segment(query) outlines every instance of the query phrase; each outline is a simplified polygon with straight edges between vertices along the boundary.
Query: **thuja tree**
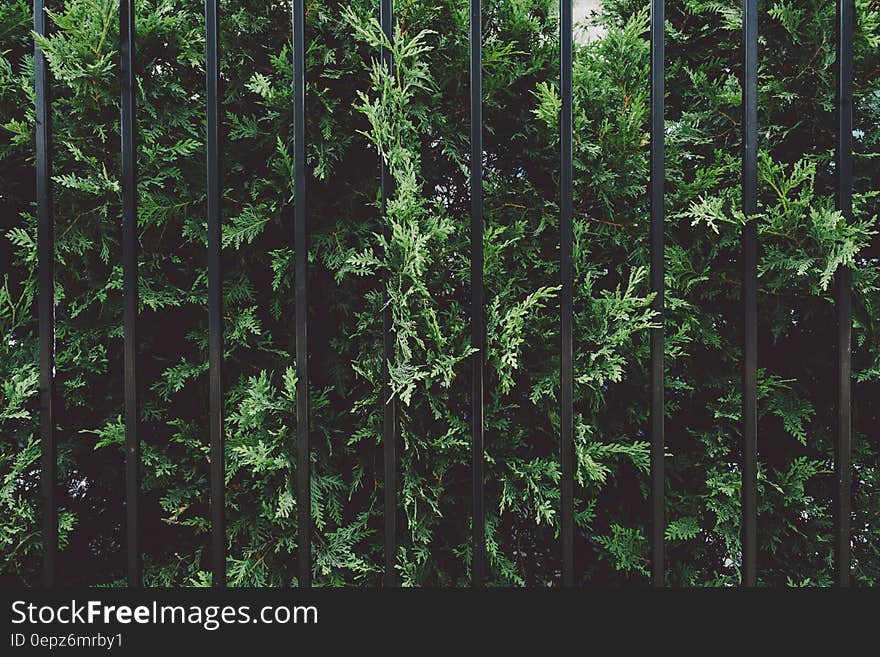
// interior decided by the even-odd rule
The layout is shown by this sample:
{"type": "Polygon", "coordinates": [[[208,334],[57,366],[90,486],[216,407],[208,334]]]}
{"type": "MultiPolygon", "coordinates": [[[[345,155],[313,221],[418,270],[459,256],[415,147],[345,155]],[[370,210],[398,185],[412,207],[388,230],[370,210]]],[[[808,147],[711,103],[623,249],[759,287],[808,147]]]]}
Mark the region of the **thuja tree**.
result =
{"type": "MultiPolygon", "coordinates": [[[[401,425],[399,574],[406,585],[460,585],[468,582],[470,561],[470,389],[467,2],[397,1],[393,71],[376,64],[382,40],[376,2],[318,0],[307,7],[312,504],[315,583],[322,585],[377,585],[382,570],[382,310],[387,298],[393,317],[394,354],[389,364],[401,425]],[[379,213],[378,158],[384,158],[396,185],[385,217],[379,213]]],[[[759,570],[765,585],[825,585],[831,583],[835,378],[834,273],[852,267],[854,283],[854,575],[863,586],[880,582],[880,458],[876,433],[880,367],[875,321],[880,300],[874,242],[880,174],[880,5],[856,0],[855,219],[849,226],[834,209],[834,2],[760,2],[759,570]]],[[[734,0],[667,0],[666,404],[668,584],[684,586],[734,585],[739,582],[741,297],[739,271],[741,6],[734,0]]],[[[490,0],[484,9],[487,529],[492,584],[545,586],[559,581],[558,26],[556,3],[543,0],[490,0]]],[[[648,582],[648,329],[655,324],[647,282],[648,12],[643,1],[605,0],[596,20],[603,36],[575,47],[575,308],[576,566],[582,584],[638,584],[648,582]]],[[[291,68],[288,2],[221,1],[223,50],[226,489],[230,584],[279,586],[295,584],[296,552],[292,233],[291,68]]],[[[209,582],[203,19],[197,2],[143,0],[137,4],[142,478],[145,579],[149,585],[203,585],[209,582]]],[[[61,580],[69,585],[124,582],[118,21],[114,0],[58,0],[51,4],[51,37],[41,40],[54,78],[56,294],[61,580]]],[[[30,3],[13,0],[0,5],[0,203],[2,207],[0,313],[0,579],[35,583],[40,563],[32,61],[30,3]]]]}

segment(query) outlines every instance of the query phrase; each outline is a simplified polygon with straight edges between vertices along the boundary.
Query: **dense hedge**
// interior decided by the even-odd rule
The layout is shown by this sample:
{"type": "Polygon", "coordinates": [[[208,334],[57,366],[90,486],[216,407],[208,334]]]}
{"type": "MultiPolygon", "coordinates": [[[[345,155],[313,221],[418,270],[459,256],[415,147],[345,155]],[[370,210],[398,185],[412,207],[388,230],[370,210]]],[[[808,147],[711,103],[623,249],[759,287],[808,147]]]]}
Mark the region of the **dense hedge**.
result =
{"type": "MultiPolygon", "coordinates": [[[[464,0],[397,0],[396,70],[390,77],[377,66],[377,2],[314,0],[307,8],[311,359],[315,583],[322,585],[377,585],[382,566],[381,307],[386,282],[393,310],[396,350],[391,369],[402,412],[400,576],[407,585],[462,585],[469,579],[469,288],[467,4],[464,0]],[[388,158],[396,183],[386,241],[378,212],[377,144],[388,158]]],[[[834,210],[834,2],[826,0],[760,2],[759,571],[765,585],[827,585],[831,580],[835,327],[832,279],[838,265],[854,268],[854,574],[860,585],[880,584],[880,335],[880,275],[874,238],[880,171],[880,4],[856,0],[856,220],[848,227],[834,210]]],[[[668,583],[675,585],[730,585],[739,582],[740,414],[740,4],[735,0],[667,0],[667,445],[668,583]]],[[[558,581],[558,30],[554,0],[488,0],[485,4],[486,281],[488,302],[487,449],[488,550],[493,584],[544,586],[558,581]]],[[[653,321],[647,289],[648,15],[644,0],[603,0],[604,37],[575,49],[575,285],[576,565],[583,584],[627,584],[647,582],[648,330],[653,321]]],[[[232,585],[288,585],[295,582],[293,363],[291,80],[288,2],[221,1],[225,122],[224,201],[228,563],[232,585]]],[[[137,3],[142,414],[145,577],[149,585],[202,585],[209,581],[203,51],[201,5],[183,0],[142,0],[137,3]]],[[[121,293],[117,2],[113,0],[54,0],[52,37],[43,42],[54,78],[57,366],[60,395],[61,579],[66,584],[122,583],[124,571],[121,293]]],[[[35,582],[40,564],[32,62],[30,3],[8,0],[0,5],[0,224],[0,582],[35,582]]]]}

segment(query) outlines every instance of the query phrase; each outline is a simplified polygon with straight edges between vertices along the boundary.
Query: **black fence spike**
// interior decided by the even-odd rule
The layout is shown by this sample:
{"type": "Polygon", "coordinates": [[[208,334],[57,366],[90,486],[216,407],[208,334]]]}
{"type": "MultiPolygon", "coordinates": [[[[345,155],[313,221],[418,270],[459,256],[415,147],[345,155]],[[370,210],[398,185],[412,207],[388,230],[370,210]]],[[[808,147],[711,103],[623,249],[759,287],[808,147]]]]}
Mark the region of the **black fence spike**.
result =
{"type": "Polygon", "coordinates": [[[482,104],[482,0],[470,0],[470,138],[471,148],[470,171],[471,223],[471,345],[475,351],[471,358],[472,366],[472,467],[473,489],[472,550],[472,585],[478,587],[483,585],[486,573],[485,556],[486,544],[485,527],[484,472],[484,380],[485,346],[483,269],[483,183],[482,104]]]}
{"type": "Polygon", "coordinates": [[[222,247],[221,204],[220,107],[219,90],[220,80],[219,65],[220,61],[218,0],[205,0],[206,52],[206,117],[207,121],[206,150],[207,180],[207,233],[209,344],[209,424],[211,465],[212,561],[212,584],[216,587],[226,587],[225,490],[225,470],[222,375],[223,357],[223,340],[221,251],[222,247]]]}
{"type": "Polygon", "coordinates": [[[652,308],[656,315],[657,328],[651,328],[650,337],[651,380],[650,417],[651,447],[651,552],[652,584],[656,587],[664,586],[665,481],[664,466],[664,425],[665,417],[664,394],[665,271],[664,256],[664,189],[665,169],[664,36],[665,0],[652,0],[650,37],[651,51],[651,112],[650,193],[651,217],[650,240],[650,287],[654,296],[652,308]]]}
{"type": "MultiPolygon", "coordinates": [[[[384,497],[384,549],[385,565],[384,580],[385,586],[397,586],[398,580],[395,569],[397,548],[397,443],[399,434],[397,412],[397,403],[392,386],[389,368],[389,362],[394,354],[394,338],[392,330],[392,312],[386,292],[383,314],[383,386],[384,390],[383,419],[384,497]]],[[[380,155],[381,214],[384,220],[387,210],[387,203],[393,193],[394,183],[386,162],[380,155]]],[[[380,25],[389,41],[393,39],[393,0],[381,0],[380,13],[380,25]]],[[[392,53],[383,46],[381,53],[382,60],[389,72],[393,69],[392,53]]],[[[386,237],[390,237],[390,228],[386,225],[385,231],[386,237]]]]}
{"type": "MultiPolygon", "coordinates": [[[[835,579],[838,586],[849,587],[851,583],[851,512],[852,450],[851,385],[852,284],[852,273],[848,267],[840,267],[837,273],[837,297],[836,304],[838,329],[837,352],[838,400],[836,433],[837,439],[835,465],[837,485],[835,511],[835,579]]],[[[853,56],[854,0],[837,0],[837,135],[836,158],[837,182],[837,207],[848,223],[852,221],[853,158],[853,56]]]]}
{"type": "Polygon", "coordinates": [[[757,226],[753,217],[757,211],[757,89],[758,45],[757,0],[744,0],[743,33],[744,64],[743,87],[743,150],[742,209],[747,221],[742,230],[743,302],[744,333],[742,410],[743,414],[742,526],[742,585],[753,588],[757,583],[757,314],[757,226]]]}
{"type": "Polygon", "coordinates": [[[126,453],[126,524],[128,585],[136,588],[142,586],[139,515],[140,479],[140,446],[139,439],[137,349],[138,283],[137,192],[137,134],[135,114],[137,86],[135,68],[135,0],[121,0],[119,10],[120,26],[121,87],[122,229],[124,355],[124,422],[126,453]]]}
{"type": "Polygon", "coordinates": [[[561,521],[562,579],[563,587],[574,587],[574,468],[575,452],[573,436],[573,226],[573,15],[572,0],[560,0],[560,85],[561,89],[560,148],[560,245],[561,305],[560,316],[561,328],[560,377],[561,521]]]}
{"type": "Polygon", "coordinates": [[[311,475],[309,425],[309,393],[307,324],[308,308],[307,304],[308,248],[306,192],[305,97],[305,0],[293,0],[292,42],[293,46],[293,80],[294,102],[293,112],[294,160],[294,235],[295,257],[295,340],[297,381],[296,390],[298,541],[299,585],[304,588],[311,587],[311,500],[310,489],[311,475]]]}
{"type": "MultiPolygon", "coordinates": [[[[56,562],[58,545],[56,488],[57,484],[57,449],[55,419],[55,363],[54,352],[55,330],[54,307],[54,221],[52,203],[52,144],[50,79],[47,59],[39,45],[34,43],[34,71],[36,126],[36,190],[38,233],[38,316],[41,461],[43,565],[43,585],[53,587],[56,580],[56,562]]],[[[34,0],[34,33],[47,37],[47,20],[44,0],[34,0]]]]}

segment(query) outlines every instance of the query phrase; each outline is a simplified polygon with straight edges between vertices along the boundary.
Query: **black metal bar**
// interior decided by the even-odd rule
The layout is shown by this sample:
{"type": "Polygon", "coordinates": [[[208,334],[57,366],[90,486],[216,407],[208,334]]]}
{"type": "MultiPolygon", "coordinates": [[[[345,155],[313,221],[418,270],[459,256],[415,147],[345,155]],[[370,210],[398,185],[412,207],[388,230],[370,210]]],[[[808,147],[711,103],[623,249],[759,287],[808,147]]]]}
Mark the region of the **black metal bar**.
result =
{"type": "Polygon", "coordinates": [[[573,19],[572,0],[560,0],[560,81],[562,102],[560,124],[561,160],[560,192],[561,316],[560,386],[561,390],[560,428],[561,434],[561,508],[562,582],[565,587],[574,587],[574,553],[573,549],[574,527],[574,464],[575,456],[573,434],[573,223],[572,215],[573,193],[573,19]]]}
{"type": "Polygon", "coordinates": [[[140,447],[138,433],[137,346],[136,330],[138,306],[136,134],[135,107],[136,82],[135,71],[135,27],[134,0],[121,0],[119,9],[120,23],[121,84],[122,210],[123,214],[122,231],[124,353],[124,416],[126,451],[126,511],[128,584],[132,587],[140,587],[142,583],[139,532],[140,447]]]}
{"type": "Polygon", "coordinates": [[[475,351],[472,357],[472,454],[473,498],[472,541],[472,583],[476,588],[483,585],[486,573],[485,554],[484,447],[484,378],[485,344],[483,270],[483,199],[482,90],[482,67],[481,0],[470,0],[470,132],[471,148],[470,171],[471,219],[471,344],[475,351]]]}
{"type": "Polygon", "coordinates": [[[652,329],[650,335],[651,363],[651,497],[652,515],[651,538],[652,560],[652,584],[656,587],[664,586],[665,483],[664,474],[664,376],[665,313],[664,212],[665,143],[664,98],[664,24],[665,0],[652,0],[650,40],[651,46],[651,136],[650,181],[651,217],[650,242],[651,259],[650,276],[651,291],[655,295],[652,306],[658,326],[652,329]]]}
{"type": "Polygon", "coordinates": [[[757,71],[758,65],[757,0],[744,0],[743,40],[744,54],[743,98],[743,157],[742,208],[747,220],[742,232],[743,270],[744,328],[743,390],[742,396],[743,422],[742,521],[742,585],[753,588],[757,583],[757,321],[757,228],[754,220],[750,218],[757,212],[757,71]]]}
{"type": "Polygon", "coordinates": [[[311,587],[310,444],[309,431],[308,349],[307,334],[307,259],[308,253],[306,203],[305,84],[305,9],[304,0],[293,0],[292,40],[293,50],[293,80],[294,102],[293,112],[294,162],[294,232],[295,254],[295,340],[297,381],[296,390],[298,541],[299,585],[304,588],[311,587]]]}
{"type": "MultiPolygon", "coordinates": [[[[394,347],[392,328],[392,313],[386,293],[385,301],[386,305],[383,311],[383,376],[384,388],[383,439],[384,465],[384,510],[385,534],[384,538],[385,566],[384,580],[385,586],[397,586],[398,580],[395,569],[397,546],[397,442],[398,435],[397,402],[393,392],[389,369],[389,361],[393,357],[394,347]]],[[[386,216],[387,202],[393,192],[394,182],[383,157],[380,169],[381,203],[382,218],[386,216]]],[[[381,0],[380,13],[380,24],[385,35],[389,40],[393,39],[393,0],[381,0]]],[[[390,72],[392,68],[392,53],[384,46],[381,53],[382,61],[390,72]]],[[[390,236],[390,229],[386,228],[386,236],[390,236]]]]}
{"type": "Polygon", "coordinates": [[[209,352],[209,419],[211,467],[212,545],[212,584],[216,587],[226,587],[225,520],[225,470],[222,373],[223,357],[223,345],[220,184],[221,174],[220,152],[219,49],[219,33],[218,0],[205,0],[206,48],[206,114],[207,124],[206,147],[207,175],[207,204],[209,352]]]}
{"type": "MultiPolygon", "coordinates": [[[[47,588],[55,585],[57,548],[57,504],[56,500],[57,450],[55,421],[54,342],[54,235],[51,180],[52,161],[51,156],[51,102],[48,64],[44,53],[35,42],[34,58],[36,155],[36,189],[38,232],[38,330],[39,334],[41,458],[43,569],[43,583],[47,588]]],[[[48,35],[44,0],[34,0],[34,32],[42,37],[48,35]]]]}
{"type": "MultiPolygon", "coordinates": [[[[848,267],[840,267],[837,273],[838,371],[838,399],[837,440],[835,466],[837,484],[835,518],[835,556],[836,584],[841,587],[850,587],[851,556],[850,552],[852,459],[851,450],[851,344],[852,322],[852,274],[848,267]]],[[[837,51],[837,139],[836,158],[837,180],[837,207],[848,223],[852,219],[853,157],[853,52],[854,0],[838,0],[837,7],[838,38],[837,51]]]]}

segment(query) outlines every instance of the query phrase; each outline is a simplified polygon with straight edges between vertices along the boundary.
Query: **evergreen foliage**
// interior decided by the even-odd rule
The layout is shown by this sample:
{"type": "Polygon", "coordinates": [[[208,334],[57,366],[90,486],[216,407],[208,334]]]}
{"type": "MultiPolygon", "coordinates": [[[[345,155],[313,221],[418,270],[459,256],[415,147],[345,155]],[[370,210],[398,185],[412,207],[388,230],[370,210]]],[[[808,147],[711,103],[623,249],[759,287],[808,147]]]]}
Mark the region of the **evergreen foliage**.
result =
{"type": "MultiPolygon", "coordinates": [[[[386,293],[393,312],[395,352],[389,368],[401,412],[399,573],[405,586],[463,585],[469,570],[470,457],[467,4],[464,0],[397,0],[395,40],[384,42],[373,0],[315,0],[307,4],[307,100],[314,565],[316,585],[378,585],[382,567],[382,306],[386,293]],[[384,157],[396,184],[385,220],[379,215],[378,158],[384,157]],[[378,65],[383,42],[395,53],[393,72],[378,65]]],[[[880,585],[880,334],[880,281],[875,232],[880,199],[880,3],[856,0],[855,221],[848,226],[834,207],[834,3],[827,0],[766,0],[760,3],[759,570],[763,585],[829,585],[832,571],[833,432],[835,412],[833,276],[840,265],[854,269],[854,409],[853,568],[859,585],[880,585]]],[[[737,0],[667,0],[667,505],[668,583],[678,586],[736,585],[740,567],[740,114],[741,6],[737,0]]],[[[484,11],[485,273],[487,296],[487,549],[492,584],[542,586],[559,582],[558,28],[556,0],[487,0],[484,11]]],[[[655,324],[648,287],[648,17],[646,0],[604,0],[598,20],[605,36],[576,46],[574,69],[576,564],[581,583],[616,585],[648,582],[648,329],[655,324]]],[[[296,582],[295,466],[290,22],[288,2],[221,1],[224,149],[223,230],[229,582],[235,586],[286,586],[296,582]]],[[[140,318],[143,440],[143,533],[146,583],[155,586],[208,584],[209,552],[203,17],[197,1],[137,1],[140,318]]],[[[57,366],[59,395],[60,574],[64,584],[124,584],[124,558],[118,24],[116,0],[54,0],[46,50],[53,79],[57,366]]],[[[33,76],[30,2],[0,2],[0,539],[0,581],[37,583],[40,565],[33,76]]]]}

